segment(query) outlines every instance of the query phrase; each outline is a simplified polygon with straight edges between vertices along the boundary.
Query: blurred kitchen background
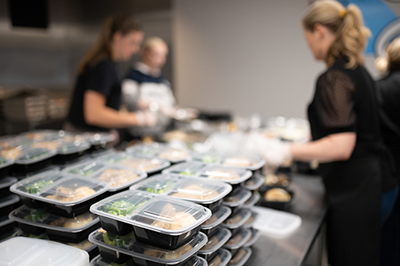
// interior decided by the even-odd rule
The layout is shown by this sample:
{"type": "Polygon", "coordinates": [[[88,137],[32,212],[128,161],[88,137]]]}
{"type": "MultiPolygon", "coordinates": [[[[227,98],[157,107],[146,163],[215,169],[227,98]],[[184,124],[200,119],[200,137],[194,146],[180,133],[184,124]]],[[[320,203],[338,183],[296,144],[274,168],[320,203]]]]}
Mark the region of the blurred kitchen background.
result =
{"type": "MultiPolygon", "coordinates": [[[[304,118],[307,104],[312,94],[316,77],[325,68],[322,63],[315,62],[306,44],[300,22],[303,13],[310,1],[304,0],[128,0],[0,0],[0,135],[11,134],[39,128],[60,128],[67,111],[79,61],[96,39],[102,23],[107,16],[117,13],[131,14],[144,26],[146,36],[158,36],[166,40],[170,48],[169,58],[163,72],[166,78],[170,80],[179,104],[186,107],[195,107],[205,111],[228,112],[234,115],[249,116],[256,113],[266,118],[279,115],[304,118]]],[[[375,54],[367,57],[367,67],[374,76],[378,76],[373,64],[375,54]]],[[[137,58],[123,66],[128,68],[137,58]]],[[[397,3],[389,3],[392,7],[399,8],[397,3]]]]}

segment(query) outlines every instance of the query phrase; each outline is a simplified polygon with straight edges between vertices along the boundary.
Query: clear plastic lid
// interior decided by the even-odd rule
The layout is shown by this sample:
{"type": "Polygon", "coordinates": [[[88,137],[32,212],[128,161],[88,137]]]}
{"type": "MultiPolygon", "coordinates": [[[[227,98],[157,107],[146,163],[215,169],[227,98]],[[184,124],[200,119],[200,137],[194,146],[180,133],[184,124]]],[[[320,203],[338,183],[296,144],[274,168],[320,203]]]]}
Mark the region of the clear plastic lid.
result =
{"type": "MultiPolygon", "coordinates": [[[[134,266],[133,261],[129,260],[127,262],[120,264],[114,263],[106,260],[99,255],[98,256],[94,258],[91,262],[91,265],[94,266],[134,266]]],[[[187,264],[183,265],[186,266],[208,266],[208,264],[206,260],[202,258],[195,256],[189,260],[187,264]]]]}
{"type": "Polygon", "coordinates": [[[177,176],[175,176],[160,174],[161,175],[156,175],[148,178],[130,187],[130,190],[133,190],[144,191],[156,194],[165,194],[169,193],[172,189],[174,187],[179,183],[181,179],[177,176]]]}
{"type": "Polygon", "coordinates": [[[61,131],[51,130],[34,130],[36,131],[31,131],[23,133],[22,132],[19,136],[25,139],[33,142],[44,141],[48,141],[61,139],[62,136],[58,133],[61,131]]]}
{"type": "Polygon", "coordinates": [[[80,162],[76,163],[65,168],[62,171],[66,173],[79,175],[82,176],[89,176],[102,169],[107,165],[103,163],[96,160],[90,159],[88,160],[84,160],[80,162]]]}
{"type": "Polygon", "coordinates": [[[203,163],[208,164],[216,164],[220,162],[220,156],[214,153],[192,153],[191,157],[190,158],[191,161],[203,163]]]}
{"type": "Polygon", "coordinates": [[[251,210],[247,209],[240,209],[240,210],[233,214],[227,219],[222,223],[224,227],[231,229],[235,229],[240,227],[244,225],[251,217],[252,213],[251,210]]]}
{"type": "Polygon", "coordinates": [[[67,218],[52,214],[48,213],[44,210],[40,209],[32,209],[25,206],[22,206],[17,209],[13,211],[9,214],[9,218],[20,223],[27,224],[32,226],[64,232],[71,233],[75,233],[80,232],[99,222],[99,219],[93,214],[89,212],[79,215],[73,218],[67,218]]]}
{"type": "Polygon", "coordinates": [[[47,149],[53,151],[57,151],[59,147],[63,144],[62,139],[57,139],[53,140],[50,140],[34,141],[31,145],[32,148],[38,148],[47,149]]]}
{"type": "Polygon", "coordinates": [[[63,155],[73,154],[75,153],[82,152],[89,149],[90,148],[90,144],[87,142],[80,142],[76,141],[74,142],[63,142],[57,149],[57,153],[63,155]]]}
{"type": "Polygon", "coordinates": [[[171,174],[185,176],[197,176],[202,168],[206,167],[205,166],[204,164],[193,162],[188,162],[184,163],[180,163],[163,170],[162,174],[171,174]]]}
{"type": "Polygon", "coordinates": [[[237,188],[224,198],[223,204],[229,207],[236,207],[244,205],[246,201],[250,199],[252,195],[252,193],[248,190],[241,188],[237,188]]]}
{"type": "Polygon", "coordinates": [[[208,266],[226,266],[231,259],[232,257],[231,253],[228,250],[224,249],[220,248],[222,249],[219,249],[217,254],[208,264],[208,266]]]}
{"type": "Polygon", "coordinates": [[[63,176],[61,172],[57,170],[48,170],[50,171],[45,171],[35,175],[31,176],[13,184],[10,188],[11,192],[18,194],[22,196],[26,196],[26,194],[34,194],[38,195],[43,189],[48,187],[56,182],[62,178],[63,176]]]}
{"type": "Polygon", "coordinates": [[[0,169],[2,169],[11,165],[14,163],[14,160],[9,159],[2,157],[0,157],[0,169]]]}
{"type": "Polygon", "coordinates": [[[254,192],[250,198],[244,203],[242,207],[245,208],[250,208],[254,206],[260,199],[260,194],[258,192],[254,192]]]}
{"type": "Polygon", "coordinates": [[[229,156],[226,156],[221,160],[222,164],[227,166],[244,168],[252,170],[257,170],[261,168],[265,164],[265,160],[260,157],[256,156],[242,155],[233,155],[229,156]]]}
{"type": "Polygon", "coordinates": [[[104,155],[98,158],[98,159],[107,163],[114,164],[119,164],[139,171],[143,171],[149,173],[157,172],[169,166],[170,164],[169,162],[158,158],[152,157],[148,157],[132,155],[124,152],[115,152],[113,153],[104,155]]]}
{"type": "Polygon", "coordinates": [[[211,216],[211,211],[208,209],[196,204],[166,196],[157,196],[151,193],[131,190],[122,192],[107,198],[91,206],[90,211],[98,215],[123,222],[129,224],[146,229],[163,233],[170,235],[178,235],[187,232],[201,224],[211,216]]]}
{"type": "Polygon", "coordinates": [[[241,247],[249,240],[252,235],[252,233],[251,229],[241,229],[233,235],[226,243],[224,246],[224,248],[231,249],[231,250],[236,249],[241,247]]]}
{"type": "Polygon", "coordinates": [[[10,187],[10,186],[18,181],[18,179],[13,177],[7,177],[0,180],[0,189],[7,188],[5,187],[10,187]]]}
{"type": "Polygon", "coordinates": [[[159,143],[150,143],[146,144],[141,144],[132,146],[127,148],[126,151],[127,152],[131,154],[134,154],[148,156],[155,156],[163,147],[164,146],[159,143]]]}
{"type": "Polygon", "coordinates": [[[243,187],[249,190],[255,190],[261,187],[264,182],[264,178],[263,176],[258,174],[254,174],[252,177],[242,184],[243,187]]]}
{"type": "Polygon", "coordinates": [[[179,148],[175,148],[165,144],[157,143],[151,143],[147,144],[142,144],[133,146],[128,148],[127,151],[128,153],[147,156],[153,156],[173,162],[177,162],[185,160],[190,157],[190,153],[187,149],[179,148]]]}
{"type": "Polygon", "coordinates": [[[12,161],[16,159],[20,156],[22,155],[22,151],[30,146],[31,142],[19,136],[5,136],[0,139],[0,156],[4,158],[12,161]]]}
{"type": "Polygon", "coordinates": [[[0,265],[17,266],[40,266],[44,265],[49,266],[85,266],[89,265],[89,256],[87,252],[59,243],[46,240],[37,239],[22,237],[15,237],[0,243],[0,265]]]}
{"type": "Polygon", "coordinates": [[[111,142],[114,141],[115,138],[111,133],[107,132],[97,132],[95,133],[86,133],[87,140],[88,140],[90,144],[95,145],[102,144],[106,144],[111,142]]]}
{"type": "Polygon", "coordinates": [[[53,204],[65,206],[73,206],[99,195],[107,191],[109,187],[108,183],[69,174],[55,171],[50,171],[45,173],[33,176],[25,179],[12,185],[10,189],[13,192],[22,196],[53,204]]]}
{"type": "Polygon", "coordinates": [[[215,211],[214,209],[212,216],[200,226],[202,230],[207,230],[215,227],[222,223],[225,220],[230,216],[232,212],[230,208],[225,206],[219,206],[215,211]]]}
{"type": "Polygon", "coordinates": [[[88,176],[89,178],[93,178],[98,180],[103,181],[108,183],[110,187],[110,191],[117,191],[127,187],[146,178],[148,175],[144,172],[137,171],[133,169],[126,167],[118,165],[107,165],[102,168],[94,173],[88,176]]]}
{"type": "Polygon", "coordinates": [[[14,221],[8,218],[8,216],[4,216],[0,217],[0,229],[2,229],[2,227],[6,226],[14,222],[14,221]]]}
{"type": "Polygon", "coordinates": [[[244,245],[243,247],[249,247],[255,244],[255,243],[259,238],[261,236],[261,232],[258,230],[253,228],[249,229],[252,231],[252,235],[249,239],[244,245]]]}
{"type": "Polygon", "coordinates": [[[135,190],[145,191],[158,194],[165,194],[170,196],[187,200],[202,204],[212,203],[219,200],[228,194],[232,189],[230,185],[222,182],[217,182],[209,180],[203,180],[194,178],[166,175],[156,175],[145,180],[131,187],[130,189],[135,190]]]}
{"type": "Polygon", "coordinates": [[[0,209],[11,205],[18,202],[21,199],[16,195],[10,195],[3,198],[0,198],[0,209]]]}
{"type": "Polygon", "coordinates": [[[15,162],[16,164],[27,165],[42,161],[52,157],[56,155],[56,151],[52,151],[47,149],[39,148],[28,148],[30,149],[23,150],[21,154],[15,162]]]}
{"type": "Polygon", "coordinates": [[[231,238],[232,234],[229,230],[224,228],[220,228],[212,237],[208,239],[207,243],[203,246],[199,252],[199,254],[209,254],[213,253],[223,246],[227,241],[231,238]]]}
{"type": "Polygon", "coordinates": [[[200,172],[199,175],[206,178],[219,180],[222,181],[232,184],[238,184],[243,182],[249,178],[250,178],[252,174],[251,171],[244,169],[230,167],[215,165],[205,166],[200,172]]]}
{"type": "Polygon", "coordinates": [[[257,213],[253,211],[252,212],[252,213],[248,220],[244,223],[242,227],[245,228],[251,228],[255,222],[257,217],[258,217],[258,213],[257,213]]]}
{"type": "Polygon", "coordinates": [[[230,261],[227,265],[230,266],[242,266],[247,262],[250,257],[252,253],[252,252],[251,248],[245,247],[247,248],[241,248],[230,261]]]}
{"type": "Polygon", "coordinates": [[[189,158],[191,154],[190,153],[188,150],[179,148],[168,147],[158,153],[157,156],[158,158],[165,159],[171,162],[176,162],[183,161],[189,158]]]}
{"type": "Polygon", "coordinates": [[[133,235],[128,238],[124,236],[117,236],[109,233],[100,228],[99,230],[92,232],[89,236],[89,241],[99,246],[125,254],[142,260],[170,265],[174,265],[187,259],[197,253],[207,242],[207,236],[201,233],[200,233],[193,237],[189,242],[174,250],[168,250],[152,246],[138,242],[135,240],[133,235]]]}

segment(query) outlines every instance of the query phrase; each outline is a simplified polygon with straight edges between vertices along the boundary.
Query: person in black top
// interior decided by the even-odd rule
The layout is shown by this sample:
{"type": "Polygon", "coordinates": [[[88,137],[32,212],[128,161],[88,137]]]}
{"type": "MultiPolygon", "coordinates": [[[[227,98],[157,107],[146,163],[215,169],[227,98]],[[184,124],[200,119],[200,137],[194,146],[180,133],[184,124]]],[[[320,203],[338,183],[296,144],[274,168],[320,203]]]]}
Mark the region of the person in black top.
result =
{"type": "MultiPolygon", "coordinates": [[[[398,162],[400,162],[400,38],[397,38],[388,45],[385,50],[386,55],[381,57],[376,60],[376,66],[381,72],[387,74],[377,82],[377,92],[380,111],[380,122],[383,141],[389,149],[395,161],[398,168],[398,173],[400,173],[400,168],[398,162]]],[[[382,265],[399,265],[400,247],[400,236],[399,232],[400,226],[400,200],[398,191],[400,187],[391,185],[387,188],[382,199],[382,218],[383,222],[382,229],[382,265]],[[397,198],[397,203],[395,204],[397,198]]]]}
{"type": "Polygon", "coordinates": [[[137,113],[120,112],[119,109],[121,102],[121,81],[118,74],[117,67],[117,63],[123,61],[127,61],[138,51],[143,38],[143,31],[140,25],[129,17],[121,16],[111,16],[105,22],[98,40],[96,44],[90,49],[81,62],[79,68],[79,73],[73,94],[71,106],[67,117],[67,121],[64,126],[65,130],[77,132],[88,131],[104,131],[117,128],[121,128],[136,125],[155,125],[156,118],[151,113],[135,112],[137,113]]]}
{"type": "Polygon", "coordinates": [[[336,1],[315,1],[306,11],[302,21],[306,39],[315,59],[325,62],[327,70],[317,79],[314,96],[308,108],[308,114],[313,142],[290,144],[283,143],[268,151],[263,152],[268,163],[280,164],[289,158],[300,161],[320,161],[319,170],[324,183],[328,205],[327,222],[327,237],[328,259],[331,266],[376,266],[380,265],[380,241],[381,185],[379,160],[376,152],[380,139],[375,92],[375,83],[363,65],[363,51],[370,33],[363,25],[361,12],[356,6],[351,4],[346,8],[336,1]]]}

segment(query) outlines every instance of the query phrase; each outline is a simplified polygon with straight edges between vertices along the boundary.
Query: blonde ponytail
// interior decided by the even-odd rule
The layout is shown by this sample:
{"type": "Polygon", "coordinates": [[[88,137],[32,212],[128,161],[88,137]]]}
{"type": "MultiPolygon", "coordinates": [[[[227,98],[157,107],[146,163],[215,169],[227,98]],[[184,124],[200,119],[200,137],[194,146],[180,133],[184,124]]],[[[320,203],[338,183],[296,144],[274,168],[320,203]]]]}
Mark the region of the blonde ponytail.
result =
{"type": "Polygon", "coordinates": [[[364,60],[363,54],[370,32],[363,24],[363,20],[362,15],[358,7],[352,4],[348,5],[347,9],[342,6],[339,2],[335,1],[324,0],[314,2],[307,10],[303,18],[303,25],[306,30],[313,31],[315,24],[321,24],[327,28],[336,35],[336,38],[329,49],[325,61],[328,66],[330,66],[336,61],[338,57],[344,56],[348,59],[347,68],[354,68],[359,64],[363,64],[364,60]]]}

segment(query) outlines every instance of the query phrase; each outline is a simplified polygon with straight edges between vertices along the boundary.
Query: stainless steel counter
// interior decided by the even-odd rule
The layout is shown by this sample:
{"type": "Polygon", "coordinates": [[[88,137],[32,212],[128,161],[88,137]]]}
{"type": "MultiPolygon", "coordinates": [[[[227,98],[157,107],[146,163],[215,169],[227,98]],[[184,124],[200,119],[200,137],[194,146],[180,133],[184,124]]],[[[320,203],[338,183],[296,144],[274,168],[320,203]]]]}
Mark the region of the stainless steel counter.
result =
{"type": "Polygon", "coordinates": [[[253,254],[245,266],[298,266],[302,265],[305,258],[318,234],[326,214],[327,207],[324,201],[324,189],[321,177],[298,175],[293,175],[293,179],[289,189],[293,190],[295,194],[290,211],[292,213],[298,215],[302,218],[302,223],[298,229],[286,238],[279,239],[270,237],[266,235],[262,235],[256,243],[252,246],[253,254]]]}

